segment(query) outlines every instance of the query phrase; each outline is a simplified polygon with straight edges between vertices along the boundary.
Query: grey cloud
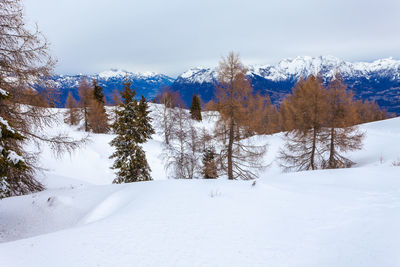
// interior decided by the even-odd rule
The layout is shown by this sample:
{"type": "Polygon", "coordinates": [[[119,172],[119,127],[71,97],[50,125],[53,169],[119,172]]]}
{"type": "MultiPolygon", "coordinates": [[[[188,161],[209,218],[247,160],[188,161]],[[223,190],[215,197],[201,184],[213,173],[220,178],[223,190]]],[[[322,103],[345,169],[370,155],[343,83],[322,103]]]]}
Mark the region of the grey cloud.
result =
{"type": "Polygon", "coordinates": [[[400,36],[398,32],[400,25],[400,0],[370,1],[341,0],[335,1],[297,0],[247,1],[227,0],[181,1],[177,0],[165,1],[158,0],[138,1],[108,0],[25,0],[27,18],[32,22],[36,22],[52,44],[52,51],[59,61],[56,71],[60,73],[92,73],[115,67],[123,68],[134,71],[153,71],[176,75],[190,67],[199,65],[212,66],[217,64],[221,56],[225,55],[232,50],[240,52],[245,63],[269,64],[284,58],[305,55],[317,56],[330,54],[347,60],[369,60],[391,56],[400,58],[400,36]]]}

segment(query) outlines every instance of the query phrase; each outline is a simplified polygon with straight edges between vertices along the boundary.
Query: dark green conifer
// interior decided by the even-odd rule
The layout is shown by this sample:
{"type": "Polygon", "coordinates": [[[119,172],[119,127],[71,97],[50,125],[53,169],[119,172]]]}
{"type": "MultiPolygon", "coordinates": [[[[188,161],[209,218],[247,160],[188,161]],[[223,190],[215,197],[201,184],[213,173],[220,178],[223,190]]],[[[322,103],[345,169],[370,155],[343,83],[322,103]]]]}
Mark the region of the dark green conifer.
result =
{"type": "Polygon", "coordinates": [[[152,180],[150,173],[151,170],[147,162],[145,153],[140,145],[152,137],[151,136],[154,131],[150,124],[150,118],[144,98],[138,103],[135,97],[136,93],[134,89],[131,89],[131,82],[126,78],[123,83],[124,87],[122,94],[123,102],[120,106],[120,110],[117,111],[118,118],[112,126],[117,136],[112,140],[110,144],[115,147],[115,152],[109,157],[115,159],[112,169],[118,169],[117,177],[112,183],[125,183],[152,180]]]}
{"type": "Polygon", "coordinates": [[[93,93],[94,99],[103,104],[105,104],[104,94],[103,91],[102,87],[98,84],[97,80],[93,79],[93,93]]]}
{"type": "Polygon", "coordinates": [[[139,139],[140,140],[144,143],[146,140],[151,139],[151,135],[155,133],[155,132],[151,124],[151,119],[149,115],[150,111],[149,110],[148,104],[144,96],[142,95],[137,107],[138,114],[138,124],[137,122],[138,131],[141,135],[139,139]]]}
{"type": "Polygon", "coordinates": [[[192,104],[190,108],[190,110],[191,118],[198,121],[202,121],[201,108],[200,101],[199,97],[195,94],[193,94],[192,100],[192,104]]]}

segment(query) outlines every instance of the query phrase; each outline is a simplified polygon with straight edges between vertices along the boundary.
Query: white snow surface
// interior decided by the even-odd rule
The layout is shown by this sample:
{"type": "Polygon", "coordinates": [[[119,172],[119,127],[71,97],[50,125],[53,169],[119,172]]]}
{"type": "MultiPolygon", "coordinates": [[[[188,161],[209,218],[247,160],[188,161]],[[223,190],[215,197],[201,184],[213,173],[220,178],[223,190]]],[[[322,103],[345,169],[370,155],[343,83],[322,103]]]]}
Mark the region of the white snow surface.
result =
{"type": "Polygon", "coordinates": [[[9,94],[7,91],[0,88],[0,94],[4,96],[8,96],[9,94]]]}
{"type": "Polygon", "coordinates": [[[118,77],[133,76],[136,78],[145,78],[154,77],[158,75],[160,75],[154,72],[148,72],[150,71],[144,72],[130,72],[125,70],[117,69],[109,69],[111,70],[104,71],[96,75],[100,78],[108,80],[109,78],[118,77]]]}
{"type": "MultiPolygon", "coordinates": [[[[108,157],[113,150],[108,143],[114,136],[110,134],[91,135],[91,142],[74,153],[58,159],[44,146],[40,161],[47,169],[40,178],[49,188],[42,192],[24,196],[0,199],[0,266],[162,266],[330,266],[334,267],[373,266],[400,267],[400,167],[393,166],[393,162],[400,161],[400,150],[397,144],[400,137],[400,117],[360,126],[366,134],[364,149],[347,155],[358,164],[352,169],[325,170],[290,173],[282,173],[275,159],[277,152],[282,145],[282,134],[258,137],[261,142],[268,142],[269,146],[266,162],[270,163],[253,187],[253,181],[232,181],[222,178],[215,180],[179,180],[167,179],[161,159],[161,136],[156,135],[144,145],[154,181],[117,185],[111,184],[115,174],[109,168],[112,162],[108,157]]],[[[57,129],[66,131],[76,138],[85,135],[76,128],[62,124],[57,129]]],[[[206,120],[201,124],[210,129],[214,123],[206,120]]]]}

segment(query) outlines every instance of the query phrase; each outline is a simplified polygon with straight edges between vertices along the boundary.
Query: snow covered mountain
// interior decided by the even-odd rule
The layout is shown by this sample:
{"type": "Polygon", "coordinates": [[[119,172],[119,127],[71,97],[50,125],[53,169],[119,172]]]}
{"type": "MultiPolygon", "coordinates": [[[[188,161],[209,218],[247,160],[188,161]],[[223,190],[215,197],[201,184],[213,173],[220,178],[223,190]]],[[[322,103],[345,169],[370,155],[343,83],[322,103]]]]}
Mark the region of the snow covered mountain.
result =
{"type": "MultiPolygon", "coordinates": [[[[353,63],[344,61],[332,56],[327,56],[313,57],[305,56],[303,57],[297,57],[293,59],[289,58],[281,61],[275,65],[260,65],[248,66],[248,74],[250,77],[259,76],[272,81],[297,80],[301,77],[307,77],[313,74],[321,73],[324,78],[331,78],[336,72],[340,73],[343,77],[359,77],[370,79],[376,75],[389,78],[394,80],[400,78],[400,60],[396,60],[392,58],[381,59],[373,62],[357,62],[353,63]]],[[[180,75],[175,82],[190,82],[194,83],[215,82],[217,78],[216,68],[205,68],[197,67],[189,70],[180,75]]]]}
{"type": "Polygon", "coordinates": [[[280,81],[290,79],[297,79],[315,74],[321,73],[324,78],[331,78],[336,72],[340,73],[343,77],[348,78],[362,77],[368,79],[372,78],[376,75],[383,77],[387,77],[391,79],[400,79],[400,62],[391,58],[377,60],[371,63],[363,62],[359,62],[353,63],[344,61],[332,56],[306,57],[297,57],[293,59],[284,59],[274,66],[270,65],[249,67],[249,75],[257,75],[273,81],[280,81]]]}
{"type": "MultiPolygon", "coordinates": [[[[353,63],[344,61],[332,56],[311,57],[305,56],[292,59],[285,59],[274,65],[248,66],[248,75],[251,79],[255,90],[263,93],[267,92],[270,95],[273,102],[279,103],[286,94],[290,92],[295,82],[301,77],[307,77],[311,75],[320,73],[326,82],[337,72],[342,75],[345,81],[354,92],[357,98],[373,100],[377,101],[381,106],[389,111],[400,113],[400,60],[396,60],[392,58],[382,59],[371,62],[357,62],[353,63]]],[[[172,86],[175,90],[179,90],[186,102],[190,101],[192,94],[196,93],[200,95],[204,101],[208,101],[213,98],[213,93],[214,85],[217,81],[217,72],[216,68],[193,68],[180,75],[175,81],[172,86]]]]}
{"type": "MultiPolygon", "coordinates": [[[[248,70],[248,75],[256,92],[268,93],[274,103],[278,104],[290,92],[298,78],[320,73],[327,82],[336,72],[342,75],[345,81],[355,94],[356,98],[376,101],[380,106],[390,112],[400,114],[400,61],[392,58],[382,59],[371,62],[347,62],[332,56],[309,57],[305,56],[291,59],[285,59],[274,65],[247,66],[248,70]]],[[[143,94],[148,99],[153,98],[163,87],[168,86],[179,92],[186,104],[190,105],[193,93],[198,94],[205,103],[214,98],[214,91],[217,80],[217,68],[210,68],[196,67],[188,70],[174,79],[163,74],[149,73],[136,73],[115,69],[88,76],[89,79],[97,79],[103,88],[107,100],[110,100],[113,89],[122,89],[122,82],[126,75],[130,78],[139,96],[143,94]]],[[[60,107],[64,104],[69,90],[78,99],[78,86],[81,75],[58,75],[53,78],[55,87],[61,89],[60,107]]]]}
{"type": "Polygon", "coordinates": [[[86,76],[89,81],[96,79],[103,88],[104,93],[107,100],[110,101],[112,92],[115,89],[121,90],[123,80],[127,77],[131,80],[138,96],[143,95],[147,98],[153,98],[160,89],[165,86],[169,86],[173,83],[174,79],[162,74],[152,73],[154,72],[137,73],[116,69],[112,69],[94,75],[58,75],[53,77],[54,87],[60,90],[61,94],[60,101],[60,105],[63,105],[68,94],[71,91],[74,97],[78,99],[78,90],[79,82],[82,76],[86,76]]]}

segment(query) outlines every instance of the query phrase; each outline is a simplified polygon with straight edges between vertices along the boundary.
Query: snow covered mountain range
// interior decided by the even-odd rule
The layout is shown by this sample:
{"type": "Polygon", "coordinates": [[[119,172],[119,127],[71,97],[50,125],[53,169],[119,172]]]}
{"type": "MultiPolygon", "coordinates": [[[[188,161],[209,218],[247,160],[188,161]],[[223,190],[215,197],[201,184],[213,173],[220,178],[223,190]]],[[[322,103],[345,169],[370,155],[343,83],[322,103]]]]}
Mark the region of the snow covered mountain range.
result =
{"type": "MultiPolygon", "coordinates": [[[[357,77],[372,78],[377,74],[383,77],[387,77],[393,79],[400,79],[400,60],[396,60],[392,58],[381,59],[373,62],[359,62],[353,63],[344,61],[332,56],[327,56],[313,57],[305,56],[303,57],[297,57],[293,59],[285,59],[274,65],[260,65],[248,66],[248,74],[250,77],[259,76],[272,81],[298,80],[301,77],[306,77],[315,74],[322,73],[324,78],[331,78],[337,72],[346,78],[351,77],[357,77]]],[[[189,81],[193,83],[215,82],[217,78],[216,69],[206,68],[194,68],[185,72],[178,77],[177,81],[182,80],[189,81]]]]}
{"type": "MultiPolygon", "coordinates": [[[[255,91],[269,94],[273,102],[279,103],[286,94],[290,92],[298,78],[320,73],[327,82],[336,72],[342,75],[345,81],[354,92],[357,98],[373,100],[388,111],[400,114],[400,60],[389,58],[377,60],[373,62],[347,62],[332,56],[309,57],[305,56],[291,59],[285,59],[274,65],[260,65],[248,66],[248,75],[251,79],[255,91]]],[[[143,94],[148,98],[152,98],[163,86],[171,86],[173,90],[178,90],[185,101],[189,105],[193,93],[200,95],[203,101],[207,102],[214,97],[214,87],[217,80],[217,69],[196,67],[184,72],[175,79],[162,74],[150,73],[134,73],[117,70],[108,71],[88,77],[97,79],[104,89],[106,97],[109,98],[113,89],[121,89],[125,75],[132,79],[133,83],[139,94],[143,94]]],[[[54,77],[55,85],[64,92],[71,91],[77,96],[77,86],[81,75],[68,76],[62,75],[54,77]]]]}
{"type": "Polygon", "coordinates": [[[143,94],[146,98],[150,99],[154,97],[160,89],[166,86],[170,86],[174,81],[174,79],[165,75],[151,72],[139,73],[132,72],[116,69],[113,69],[93,75],[85,75],[81,74],[73,75],[57,75],[52,78],[54,87],[60,90],[61,94],[60,99],[60,106],[63,106],[69,92],[71,91],[75,98],[79,99],[78,92],[78,88],[80,80],[84,75],[89,81],[96,79],[103,88],[107,101],[111,101],[111,96],[114,89],[122,90],[123,86],[122,83],[126,76],[129,78],[137,92],[139,96],[143,94]]]}

